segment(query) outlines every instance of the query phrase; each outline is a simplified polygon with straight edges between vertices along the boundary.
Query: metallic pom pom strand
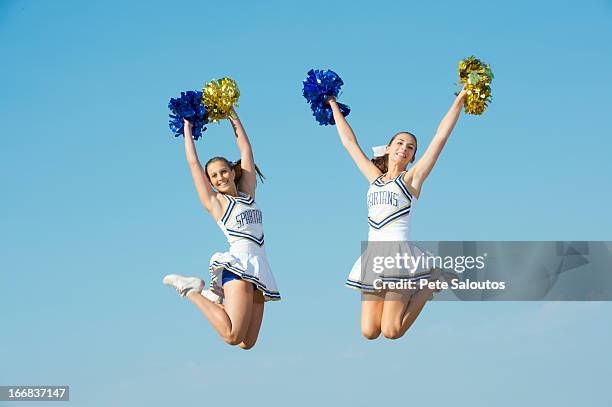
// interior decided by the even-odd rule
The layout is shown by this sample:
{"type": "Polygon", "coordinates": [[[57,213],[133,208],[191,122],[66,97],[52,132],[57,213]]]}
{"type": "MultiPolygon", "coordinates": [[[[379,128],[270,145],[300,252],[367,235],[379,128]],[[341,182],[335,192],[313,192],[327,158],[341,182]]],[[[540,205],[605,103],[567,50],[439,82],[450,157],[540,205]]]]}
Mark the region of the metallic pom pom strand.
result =
{"type": "MultiPolygon", "coordinates": [[[[321,125],[334,125],[333,113],[331,107],[327,102],[328,96],[333,96],[337,98],[341,92],[341,87],[344,83],[340,77],[332,70],[326,70],[312,69],[307,73],[307,77],[303,81],[303,89],[302,93],[307,102],[310,106],[316,121],[321,125]]],[[[341,113],[346,117],[350,112],[350,108],[342,103],[338,103],[341,113]]]]}
{"type": "Polygon", "coordinates": [[[216,122],[228,118],[230,115],[233,107],[237,105],[238,100],[240,96],[240,92],[236,82],[232,79],[228,77],[217,80],[213,80],[205,84],[202,91],[202,100],[207,109],[209,122],[216,122]]]}
{"type": "Polygon", "coordinates": [[[491,89],[490,85],[494,77],[490,66],[473,56],[471,56],[459,62],[458,67],[460,82],[466,85],[467,96],[464,103],[464,109],[467,114],[481,115],[486,109],[491,100],[491,89]]]}
{"type": "Polygon", "coordinates": [[[171,112],[170,114],[169,127],[176,137],[184,135],[184,119],[188,120],[192,125],[192,138],[197,141],[206,129],[205,124],[208,123],[206,116],[206,109],[201,100],[203,94],[198,91],[187,91],[181,93],[180,97],[170,99],[168,106],[171,112]]]}

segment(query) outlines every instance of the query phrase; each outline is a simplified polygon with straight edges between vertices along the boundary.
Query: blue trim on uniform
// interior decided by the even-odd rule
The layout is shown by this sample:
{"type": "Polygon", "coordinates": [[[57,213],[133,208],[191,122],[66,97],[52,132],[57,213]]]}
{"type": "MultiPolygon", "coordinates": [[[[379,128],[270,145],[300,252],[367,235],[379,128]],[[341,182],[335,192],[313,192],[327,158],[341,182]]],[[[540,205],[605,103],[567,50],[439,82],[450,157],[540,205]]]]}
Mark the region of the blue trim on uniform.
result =
{"type": "Polygon", "coordinates": [[[245,204],[249,206],[253,204],[254,203],[254,199],[250,197],[246,198],[234,197],[232,197],[234,200],[245,204]]]}
{"type": "Polygon", "coordinates": [[[380,186],[384,185],[380,179],[385,175],[383,174],[382,174],[376,178],[372,183],[373,185],[380,186]]]}
{"type": "Polygon", "coordinates": [[[228,195],[224,195],[228,200],[229,202],[225,212],[221,219],[221,221],[224,225],[226,223],[235,205],[235,201],[229,196],[228,195]]]}
{"type": "Polygon", "coordinates": [[[381,181],[381,178],[384,177],[385,174],[380,175],[373,183],[374,185],[379,186],[384,186],[390,183],[395,181],[398,177],[404,173],[405,171],[399,175],[388,181],[384,182],[381,181]]]}
{"type": "Polygon", "coordinates": [[[226,224],[229,219],[230,215],[232,211],[236,205],[236,201],[242,203],[248,206],[252,206],[255,202],[253,198],[246,194],[241,193],[248,198],[240,197],[235,197],[228,195],[223,195],[228,199],[229,203],[224,214],[221,219],[222,224],[226,224]]]}
{"type": "Polygon", "coordinates": [[[396,178],[394,182],[397,184],[406,196],[411,203],[412,201],[412,196],[406,187],[403,181],[403,177],[404,171],[401,175],[401,177],[396,178]]]}
{"type": "Polygon", "coordinates": [[[240,191],[238,191],[239,197],[231,197],[235,200],[244,203],[248,205],[252,205],[253,202],[254,204],[254,199],[249,195],[240,191]]]}
{"type": "Polygon", "coordinates": [[[263,246],[264,242],[264,235],[263,235],[259,238],[256,237],[246,233],[226,228],[227,231],[230,236],[245,238],[252,241],[256,243],[260,246],[263,246]]]}
{"type": "Polygon", "coordinates": [[[411,207],[410,205],[397,211],[387,217],[379,222],[375,221],[368,216],[368,222],[371,227],[375,229],[380,229],[392,221],[402,216],[410,213],[411,207]]]}
{"type": "Polygon", "coordinates": [[[406,171],[403,171],[397,176],[383,184],[380,180],[384,175],[379,176],[373,183],[374,185],[379,186],[384,186],[389,184],[393,182],[399,187],[402,192],[407,198],[409,202],[405,207],[401,208],[379,221],[375,221],[370,217],[368,217],[368,222],[371,227],[377,230],[385,226],[389,223],[397,219],[402,216],[410,213],[411,206],[412,200],[412,196],[403,183],[402,178],[406,171]]]}
{"type": "Polygon", "coordinates": [[[365,289],[367,289],[367,287],[363,287],[360,285],[350,280],[347,280],[344,284],[352,288],[365,289]]]}

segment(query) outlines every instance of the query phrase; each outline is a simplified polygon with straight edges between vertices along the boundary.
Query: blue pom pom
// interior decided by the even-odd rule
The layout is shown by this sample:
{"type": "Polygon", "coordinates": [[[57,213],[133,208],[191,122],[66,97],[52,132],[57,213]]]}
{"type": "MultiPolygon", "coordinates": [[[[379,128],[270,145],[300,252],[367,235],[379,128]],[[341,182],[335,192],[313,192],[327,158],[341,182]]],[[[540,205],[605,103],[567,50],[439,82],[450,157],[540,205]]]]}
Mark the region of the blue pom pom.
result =
{"type": "MultiPolygon", "coordinates": [[[[320,104],[311,104],[311,108],[313,112],[313,115],[318,123],[321,125],[335,125],[335,121],[333,117],[333,113],[331,107],[327,104],[322,105],[320,104]]],[[[346,104],[338,103],[341,113],[346,117],[350,113],[350,109],[346,104]]]]}
{"type": "MultiPolygon", "coordinates": [[[[341,78],[332,70],[315,70],[311,69],[308,73],[306,78],[303,82],[303,95],[311,106],[311,109],[315,118],[320,125],[324,125],[335,124],[331,107],[325,102],[329,96],[339,97],[340,91],[340,87],[344,84],[341,78]]],[[[350,108],[346,105],[339,103],[340,110],[345,117],[349,114],[350,108]]]]}
{"type": "Polygon", "coordinates": [[[175,137],[182,135],[184,136],[184,126],[183,119],[187,119],[193,126],[192,131],[192,136],[195,141],[202,136],[202,132],[206,130],[205,126],[208,122],[206,115],[206,109],[202,101],[202,92],[198,91],[181,92],[180,98],[171,98],[167,106],[171,111],[169,125],[170,130],[174,133],[175,137]]]}

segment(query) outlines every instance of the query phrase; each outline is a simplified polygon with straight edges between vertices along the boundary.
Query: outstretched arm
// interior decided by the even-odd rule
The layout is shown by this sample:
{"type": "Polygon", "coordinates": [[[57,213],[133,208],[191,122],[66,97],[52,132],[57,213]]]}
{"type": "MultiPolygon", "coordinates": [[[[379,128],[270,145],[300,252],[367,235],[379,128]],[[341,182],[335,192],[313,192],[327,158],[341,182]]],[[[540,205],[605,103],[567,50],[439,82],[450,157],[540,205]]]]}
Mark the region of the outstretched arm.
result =
{"type": "Polygon", "coordinates": [[[367,178],[370,183],[374,181],[377,177],[381,175],[381,171],[369,160],[360,147],[357,141],[355,134],[344,116],[341,112],[337,103],[334,97],[329,97],[328,102],[332,109],[334,119],[341,142],[363,175],[367,178]]]}
{"type": "Polygon", "coordinates": [[[197,192],[201,202],[206,209],[215,217],[219,205],[215,198],[216,198],[216,194],[206,176],[199,160],[192,135],[192,124],[188,121],[184,119],[184,130],[185,148],[186,156],[197,192]]]}
{"type": "Polygon", "coordinates": [[[232,113],[228,118],[233,128],[236,138],[237,145],[240,151],[242,175],[240,179],[239,185],[237,185],[238,190],[243,192],[253,197],[255,196],[256,186],[256,172],[253,154],[251,145],[245,130],[236,112],[232,108],[232,113]]]}
{"type": "Polygon", "coordinates": [[[453,129],[460,115],[466,94],[465,87],[457,96],[453,102],[449,110],[443,118],[439,125],[436,133],[422,157],[414,164],[413,168],[404,175],[404,182],[409,185],[419,194],[423,183],[433,168],[453,129]]]}

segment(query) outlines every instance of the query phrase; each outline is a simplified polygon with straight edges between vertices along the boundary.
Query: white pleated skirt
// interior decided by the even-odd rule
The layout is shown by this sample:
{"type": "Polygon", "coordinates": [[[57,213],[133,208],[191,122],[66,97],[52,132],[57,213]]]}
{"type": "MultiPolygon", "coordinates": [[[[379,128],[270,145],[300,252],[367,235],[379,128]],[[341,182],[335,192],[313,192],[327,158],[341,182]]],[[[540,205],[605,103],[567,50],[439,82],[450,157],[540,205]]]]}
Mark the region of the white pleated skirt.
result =
{"type": "Polygon", "coordinates": [[[405,241],[377,241],[372,244],[367,246],[360,257],[356,260],[345,283],[346,286],[364,292],[376,292],[381,290],[376,286],[380,287],[381,282],[389,283],[393,282],[395,283],[413,281],[418,281],[422,279],[431,279],[433,271],[419,266],[413,268],[395,267],[385,267],[381,272],[376,272],[371,269],[375,257],[394,257],[398,254],[402,255],[406,254],[415,258],[423,254],[419,248],[405,241]],[[375,280],[379,281],[375,286],[375,280]]]}
{"type": "Polygon", "coordinates": [[[223,298],[222,277],[223,270],[226,270],[236,275],[243,280],[254,284],[255,288],[263,293],[265,301],[271,301],[280,300],[281,296],[267,259],[264,247],[260,247],[254,244],[233,244],[230,248],[228,252],[218,252],[213,254],[210,260],[211,288],[214,293],[223,298]]]}

